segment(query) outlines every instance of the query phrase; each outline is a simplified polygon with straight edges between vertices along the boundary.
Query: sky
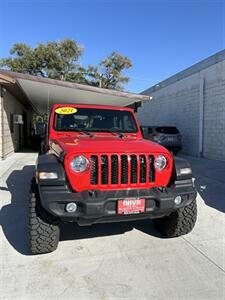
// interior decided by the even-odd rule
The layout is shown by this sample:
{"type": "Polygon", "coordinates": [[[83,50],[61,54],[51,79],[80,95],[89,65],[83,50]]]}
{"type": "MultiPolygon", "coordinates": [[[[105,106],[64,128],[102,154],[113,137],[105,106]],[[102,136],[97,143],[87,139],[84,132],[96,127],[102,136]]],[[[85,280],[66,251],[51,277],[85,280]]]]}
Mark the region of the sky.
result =
{"type": "Polygon", "coordinates": [[[9,56],[9,50],[16,41],[26,43],[33,47],[39,43],[52,40],[59,41],[66,38],[75,39],[85,50],[80,62],[84,66],[91,64],[96,64],[112,52],[116,51],[130,58],[134,66],[124,73],[131,78],[125,89],[134,92],[140,92],[211,55],[225,48],[225,0],[17,0],[0,0],[0,58],[9,56]]]}

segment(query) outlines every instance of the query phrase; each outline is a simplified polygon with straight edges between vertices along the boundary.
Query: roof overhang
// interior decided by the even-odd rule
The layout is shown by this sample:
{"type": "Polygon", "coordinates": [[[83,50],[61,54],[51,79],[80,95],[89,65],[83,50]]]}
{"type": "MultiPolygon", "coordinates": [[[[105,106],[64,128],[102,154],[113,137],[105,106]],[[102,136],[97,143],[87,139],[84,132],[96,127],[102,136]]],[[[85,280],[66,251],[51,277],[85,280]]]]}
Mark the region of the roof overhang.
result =
{"type": "Polygon", "coordinates": [[[51,105],[57,103],[63,103],[67,104],[71,103],[82,104],[90,104],[109,105],[125,107],[144,101],[149,100],[149,96],[130,93],[100,88],[68,82],[46,78],[7,71],[0,70],[0,83],[13,94],[19,97],[29,105],[33,107],[33,109],[39,113],[46,113],[51,105]]]}

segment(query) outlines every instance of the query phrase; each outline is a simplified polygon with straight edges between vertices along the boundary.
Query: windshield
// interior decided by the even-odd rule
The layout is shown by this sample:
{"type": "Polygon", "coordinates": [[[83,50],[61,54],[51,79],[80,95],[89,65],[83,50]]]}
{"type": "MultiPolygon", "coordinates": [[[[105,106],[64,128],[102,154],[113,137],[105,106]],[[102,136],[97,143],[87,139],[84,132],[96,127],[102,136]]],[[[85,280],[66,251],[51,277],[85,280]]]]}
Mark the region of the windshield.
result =
{"type": "Polygon", "coordinates": [[[137,133],[137,126],[132,113],[130,111],[126,111],[103,109],[81,108],[77,108],[75,113],[66,115],[60,114],[55,113],[54,126],[55,130],[60,131],[80,131],[84,130],[85,131],[114,132],[118,132],[137,133]]]}
{"type": "Polygon", "coordinates": [[[156,131],[160,133],[171,134],[178,134],[179,132],[177,128],[175,127],[158,127],[157,126],[156,131]]]}

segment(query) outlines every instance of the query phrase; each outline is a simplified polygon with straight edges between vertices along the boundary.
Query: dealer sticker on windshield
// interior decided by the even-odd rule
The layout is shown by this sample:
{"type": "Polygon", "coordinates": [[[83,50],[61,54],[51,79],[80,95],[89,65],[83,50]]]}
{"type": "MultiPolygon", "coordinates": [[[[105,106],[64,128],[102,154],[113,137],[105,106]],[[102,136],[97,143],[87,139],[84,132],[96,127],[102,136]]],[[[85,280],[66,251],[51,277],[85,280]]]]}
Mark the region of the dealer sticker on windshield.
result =
{"type": "Polygon", "coordinates": [[[77,112],[77,109],[73,107],[62,107],[55,109],[55,113],[63,115],[73,114],[77,112]]]}

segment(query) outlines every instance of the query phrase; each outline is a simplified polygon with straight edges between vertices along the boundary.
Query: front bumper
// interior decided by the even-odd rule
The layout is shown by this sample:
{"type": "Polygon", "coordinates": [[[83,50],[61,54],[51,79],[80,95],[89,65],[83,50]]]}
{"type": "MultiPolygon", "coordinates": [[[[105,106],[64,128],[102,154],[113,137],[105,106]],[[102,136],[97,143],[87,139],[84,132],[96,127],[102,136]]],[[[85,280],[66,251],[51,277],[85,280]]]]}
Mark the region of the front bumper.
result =
{"type": "Polygon", "coordinates": [[[94,223],[117,222],[129,220],[133,220],[162,217],[169,214],[179,208],[187,205],[195,199],[197,194],[191,179],[176,182],[173,186],[165,189],[154,188],[150,189],[113,190],[107,191],[86,191],[78,193],[74,193],[68,190],[67,186],[39,186],[39,191],[41,203],[44,209],[64,221],[72,222],[76,222],[80,225],[89,225],[94,223]],[[117,203],[119,199],[124,199],[126,198],[144,198],[146,203],[145,212],[140,214],[118,215],[117,212],[117,203]],[[65,207],[68,202],[75,202],[77,205],[77,210],[73,213],[66,212],[65,207]],[[182,201],[180,205],[176,205],[174,202],[175,197],[178,195],[182,197],[182,201]]]}

